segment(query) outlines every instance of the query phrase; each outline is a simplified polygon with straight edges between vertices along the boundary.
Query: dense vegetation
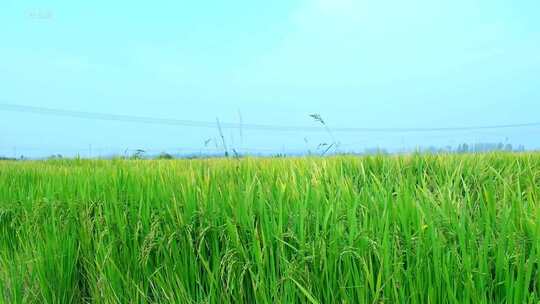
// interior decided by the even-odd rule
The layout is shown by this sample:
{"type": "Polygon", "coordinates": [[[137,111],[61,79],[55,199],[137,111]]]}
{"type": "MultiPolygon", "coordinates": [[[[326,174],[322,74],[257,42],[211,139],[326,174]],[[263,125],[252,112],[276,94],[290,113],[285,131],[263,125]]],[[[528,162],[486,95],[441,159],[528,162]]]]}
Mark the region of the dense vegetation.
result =
{"type": "Polygon", "coordinates": [[[480,155],[442,155],[436,156],[299,158],[295,159],[129,160],[62,160],[14,162],[0,162],[0,300],[7,303],[391,303],[533,303],[540,301],[540,205],[540,154],[498,154],[480,155]]]}

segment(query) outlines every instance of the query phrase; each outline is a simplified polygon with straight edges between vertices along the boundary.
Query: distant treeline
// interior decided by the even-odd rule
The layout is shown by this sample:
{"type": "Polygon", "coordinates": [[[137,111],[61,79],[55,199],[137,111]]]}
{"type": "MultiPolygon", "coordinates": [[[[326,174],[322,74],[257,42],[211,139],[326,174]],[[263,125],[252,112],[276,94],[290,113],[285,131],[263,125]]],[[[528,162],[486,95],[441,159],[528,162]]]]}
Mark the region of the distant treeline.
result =
{"type": "MultiPolygon", "coordinates": [[[[525,152],[525,145],[520,145],[515,148],[512,144],[499,142],[500,143],[476,143],[472,144],[464,143],[460,144],[456,147],[449,146],[441,147],[432,146],[422,147],[417,147],[416,149],[397,151],[388,151],[387,149],[378,147],[366,148],[363,152],[345,151],[331,153],[334,154],[363,155],[404,153],[407,152],[432,153],[482,153],[502,151],[503,152],[525,152]]],[[[180,154],[170,154],[165,152],[155,155],[146,154],[144,150],[135,150],[135,152],[129,155],[114,155],[99,157],[107,159],[118,158],[141,159],[170,159],[183,158],[187,159],[200,158],[210,158],[223,157],[224,153],[202,153],[180,154]]],[[[308,152],[304,153],[288,153],[266,154],[240,153],[235,152],[233,157],[258,156],[284,157],[291,156],[316,155],[308,152]]],[[[0,160],[22,160],[27,159],[23,156],[17,158],[0,156],[0,160]]],[[[55,154],[45,158],[48,159],[61,159],[65,157],[60,154],[55,154]]]]}
{"type": "MultiPolygon", "coordinates": [[[[408,152],[430,153],[474,153],[501,152],[525,152],[525,145],[520,145],[515,148],[512,144],[496,143],[475,143],[473,144],[463,143],[455,147],[450,146],[440,147],[433,146],[423,147],[419,147],[408,152]]],[[[377,154],[393,154],[387,150],[383,148],[367,148],[362,154],[370,155],[377,154]]],[[[402,152],[406,152],[408,151],[400,151],[402,152]]]]}
{"type": "Polygon", "coordinates": [[[18,160],[16,158],[12,158],[8,157],[0,156],[0,161],[11,160],[18,160]]]}
{"type": "Polygon", "coordinates": [[[437,148],[432,146],[422,150],[424,152],[436,152],[464,153],[474,153],[493,152],[497,151],[516,152],[521,152],[525,151],[524,145],[520,145],[517,147],[512,146],[514,145],[507,143],[508,144],[500,143],[479,143],[469,144],[465,143],[461,144],[454,148],[450,146],[443,148],[437,148]]]}

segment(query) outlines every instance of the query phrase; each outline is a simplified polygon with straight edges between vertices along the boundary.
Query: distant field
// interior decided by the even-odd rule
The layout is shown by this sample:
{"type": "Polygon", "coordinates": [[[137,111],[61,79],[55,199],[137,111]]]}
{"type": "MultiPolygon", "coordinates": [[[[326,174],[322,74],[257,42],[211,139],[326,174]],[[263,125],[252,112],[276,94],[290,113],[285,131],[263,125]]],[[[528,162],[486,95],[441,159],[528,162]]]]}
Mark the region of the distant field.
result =
{"type": "Polygon", "coordinates": [[[537,303],[540,299],[540,154],[501,154],[457,156],[347,157],[281,159],[145,160],[64,160],[25,162],[0,162],[0,302],[11,303],[514,303],[537,303]]]}

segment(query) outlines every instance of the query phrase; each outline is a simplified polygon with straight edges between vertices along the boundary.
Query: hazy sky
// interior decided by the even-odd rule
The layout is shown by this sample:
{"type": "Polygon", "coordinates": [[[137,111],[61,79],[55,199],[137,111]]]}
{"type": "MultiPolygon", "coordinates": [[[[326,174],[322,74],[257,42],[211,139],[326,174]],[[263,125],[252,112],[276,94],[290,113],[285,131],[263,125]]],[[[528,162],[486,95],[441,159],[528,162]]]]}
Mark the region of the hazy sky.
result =
{"type": "MultiPolygon", "coordinates": [[[[307,114],[320,113],[332,127],[442,127],[540,122],[540,4],[537,0],[369,1],[358,0],[180,1],[139,2],[135,1],[5,1],[0,2],[0,103],[27,105],[85,111],[207,121],[239,122],[240,113],[245,123],[317,126],[307,114]]],[[[0,154],[106,153],[138,148],[159,151],[197,150],[203,148],[206,139],[218,136],[218,130],[86,120],[0,111],[0,154]]],[[[406,147],[431,144],[441,145],[480,141],[507,141],[540,147],[540,128],[465,132],[380,134],[362,133],[335,134],[346,149],[362,149],[368,146],[406,147]]],[[[225,136],[230,146],[247,149],[299,151],[316,148],[317,143],[330,140],[325,133],[240,131],[226,130],[225,136]]]]}

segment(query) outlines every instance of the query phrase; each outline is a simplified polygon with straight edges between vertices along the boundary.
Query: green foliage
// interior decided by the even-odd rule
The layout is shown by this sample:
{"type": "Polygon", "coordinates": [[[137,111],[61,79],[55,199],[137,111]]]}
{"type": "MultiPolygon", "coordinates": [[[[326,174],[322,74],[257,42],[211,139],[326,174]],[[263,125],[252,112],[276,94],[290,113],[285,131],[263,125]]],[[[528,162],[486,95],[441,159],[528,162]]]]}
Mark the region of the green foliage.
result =
{"type": "Polygon", "coordinates": [[[174,156],[170,154],[164,152],[160,154],[157,157],[157,159],[174,159],[174,156]]]}
{"type": "Polygon", "coordinates": [[[310,158],[261,158],[186,160],[55,160],[0,163],[0,302],[11,303],[421,303],[537,303],[540,299],[540,205],[540,154],[500,154],[480,155],[434,155],[310,158]]]}

